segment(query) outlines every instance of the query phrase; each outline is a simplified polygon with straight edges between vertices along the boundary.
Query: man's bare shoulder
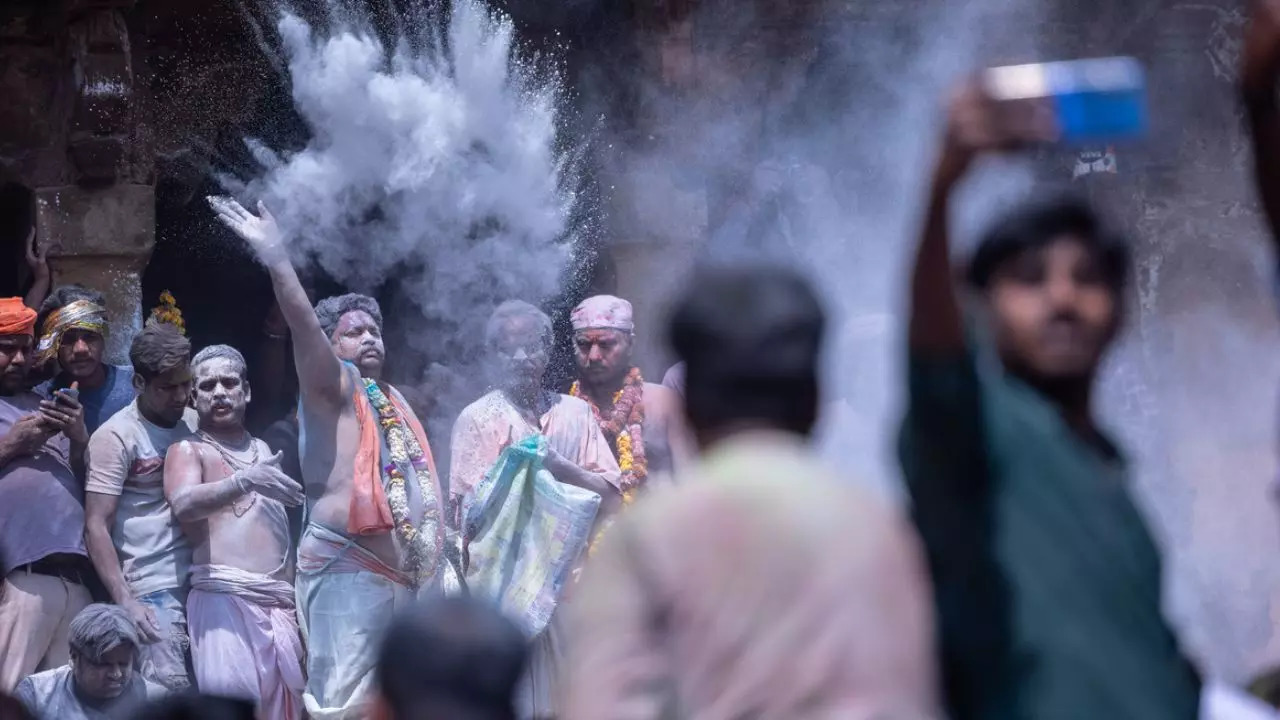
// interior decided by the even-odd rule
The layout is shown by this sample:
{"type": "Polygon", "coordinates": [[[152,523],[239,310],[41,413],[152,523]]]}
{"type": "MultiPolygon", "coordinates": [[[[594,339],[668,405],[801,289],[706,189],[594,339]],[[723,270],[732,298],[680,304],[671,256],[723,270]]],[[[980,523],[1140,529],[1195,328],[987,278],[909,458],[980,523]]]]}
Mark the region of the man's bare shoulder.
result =
{"type": "Polygon", "coordinates": [[[673,411],[679,408],[681,401],[679,395],[671,389],[661,384],[646,382],[644,386],[644,401],[649,408],[665,411],[673,411]]]}

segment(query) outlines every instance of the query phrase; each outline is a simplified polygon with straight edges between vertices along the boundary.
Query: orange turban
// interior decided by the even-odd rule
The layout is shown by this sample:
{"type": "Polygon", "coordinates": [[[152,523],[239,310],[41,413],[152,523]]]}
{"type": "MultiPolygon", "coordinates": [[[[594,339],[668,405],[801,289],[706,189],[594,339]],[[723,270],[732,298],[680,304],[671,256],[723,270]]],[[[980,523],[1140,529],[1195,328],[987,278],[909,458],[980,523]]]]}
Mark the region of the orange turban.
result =
{"type": "Polygon", "coordinates": [[[0,336],[7,335],[33,335],[35,322],[37,315],[36,311],[26,307],[22,299],[17,297],[0,298],[0,336]]]}

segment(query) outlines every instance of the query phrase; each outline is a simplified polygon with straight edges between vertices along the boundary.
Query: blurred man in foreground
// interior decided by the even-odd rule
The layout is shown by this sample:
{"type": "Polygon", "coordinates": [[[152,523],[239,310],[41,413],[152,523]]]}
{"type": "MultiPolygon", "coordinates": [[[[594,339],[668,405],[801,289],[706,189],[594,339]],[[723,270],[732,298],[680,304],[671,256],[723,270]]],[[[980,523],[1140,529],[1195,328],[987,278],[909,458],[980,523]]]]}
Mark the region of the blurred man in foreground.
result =
{"type": "Polygon", "coordinates": [[[163,687],[149,682],[135,671],[142,645],[135,624],[124,609],[116,605],[92,604],[83,609],[71,622],[69,632],[70,664],[27,677],[17,687],[15,695],[39,720],[127,720],[150,699],[164,694],[163,687]]]}
{"type": "Polygon", "coordinates": [[[277,720],[296,720],[302,716],[303,652],[296,619],[289,524],[286,509],[303,503],[303,487],[285,474],[264,442],[249,435],[244,426],[246,407],[251,397],[245,360],[237,350],[223,344],[203,348],[192,361],[194,380],[193,399],[199,419],[198,437],[177,443],[166,456],[164,478],[166,497],[194,548],[187,614],[196,684],[202,692],[256,700],[264,716],[277,720]]]}
{"type": "Polygon", "coordinates": [[[569,606],[566,720],[633,720],[679,717],[757,718],[763,720],[846,718],[928,718],[936,716],[929,589],[917,543],[907,521],[878,498],[826,467],[807,445],[819,405],[818,359],[826,319],[807,281],[786,270],[762,267],[702,271],[673,313],[671,343],[688,370],[686,412],[704,457],[667,492],[650,497],[619,518],[584,571],[582,585],[569,606]]]}
{"type": "Polygon", "coordinates": [[[907,414],[901,432],[901,461],[936,587],[947,704],[953,718],[1188,720],[1197,716],[1199,681],[1161,612],[1161,557],[1128,491],[1125,459],[1094,419],[1092,397],[1099,363],[1119,328],[1130,259],[1127,242],[1108,231],[1087,205],[1066,199],[1029,205],[1003,218],[983,237],[968,267],[967,282],[983,309],[979,344],[966,330],[950,258],[948,215],[953,191],[978,156],[1055,138],[1053,121],[996,106],[976,84],[963,87],[953,100],[941,158],[936,166],[911,283],[907,414]]]}
{"type": "Polygon", "coordinates": [[[516,720],[515,692],[528,659],[529,649],[521,629],[494,608],[477,599],[456,597],[433,600],[401,616],[390,627],[380,653],[378,669],[379,699],[372,720],[516,720]]]}

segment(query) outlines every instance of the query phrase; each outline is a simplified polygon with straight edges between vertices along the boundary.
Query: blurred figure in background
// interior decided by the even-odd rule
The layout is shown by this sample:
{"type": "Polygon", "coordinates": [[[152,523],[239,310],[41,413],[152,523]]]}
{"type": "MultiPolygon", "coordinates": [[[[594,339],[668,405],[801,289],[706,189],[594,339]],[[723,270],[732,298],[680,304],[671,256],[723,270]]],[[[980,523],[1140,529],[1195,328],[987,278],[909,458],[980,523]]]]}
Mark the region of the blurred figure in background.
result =
{"type": "Polygon", "coordinates": [[[98,292],[75,284],[57,287],[42,303],[37,324],[39,331],[34,367],[42,370],[51,367],[55,377],[38,389],[47,393],[77,384],[80,403],[84,406],[86,427],[91,435],[107,420],[132,402],[135,396],[132,367],[107,364],[103,361],[109,324],[104,297],[98,292]]]}
{"type": "Polygon", "coordinates": [[[704,457],[667,491],[647,498],[620,517],[584,570],[583,583],[569,605],[566,720],[634,720],[684,717],[783,719],[828,718],[928,718],[937,716],[929,587],[918,545],[906,518],[820,461],[808,444],[819,403],[818,363],[826,316],[806,280],[774,266],[699,271],[673,313],[671,340],[689,375],[686,413],[704,457]]]}
{"type": "Polygon", "coordinates": [[[1000,108],[976,84],[964,86],[952,102],[942,154],[935,170],[911,282],[907,411],[900,442],[901,464],[936,586],[946,698],[953,718],[1188,720],[1197,716],[1200,684],[1161,611],[1161,557],[1128,491],[1125,458],[1094,421],[1092,398],[1099,362],[1118,331],[1130,260],[1127,242],[1109,232],[1086,204],[1068,200],[1029,205],[1001,219],[982,239],[968,267],[967,280],[987,320],[979,329],[995,357],[967,333],[950,257],[948,214],[953,191],[978,156],[1055,138],[1053,120],[1000,108]]]}
{"type": "Polygon", "coordinates": [[[380,695],[371,720],[516,720],[515,692],[528,660],[529,647],[520,629],[491,606],[477,599],[457,597],[434,600],[403,615],[391,625],[381,650],[377,674],[380,695]]]}
{"type": "Polygon", "coordinates": [[[14,695],[40,720],[129,720],[146,701],[163,695],[164,688],[145,680],[136,670],[142,644],[135,625],[125,610],[115,605],[96,603],[84,608],[70,623],[70,661],[68,665],[29,676],[18,685],[14,695]]]}

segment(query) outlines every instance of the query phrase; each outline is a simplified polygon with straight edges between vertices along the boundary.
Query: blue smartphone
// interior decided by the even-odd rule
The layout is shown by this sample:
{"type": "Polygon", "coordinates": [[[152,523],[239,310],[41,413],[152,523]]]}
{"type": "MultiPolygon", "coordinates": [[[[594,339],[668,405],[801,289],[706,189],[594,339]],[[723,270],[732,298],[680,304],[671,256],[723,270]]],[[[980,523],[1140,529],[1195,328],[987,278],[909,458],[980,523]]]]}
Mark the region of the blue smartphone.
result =
{"type": "Polygon", "coordinates": [[[1137,139],[1147,134],[1148,116],[1145,72],[1141,64],[1133,57],[1110,57],[990,68],[983,73],[983,84],[991,99],[1003,103],[1048,102],[1053,112],[1064,144],[1093,144],[1137,139]]]}

